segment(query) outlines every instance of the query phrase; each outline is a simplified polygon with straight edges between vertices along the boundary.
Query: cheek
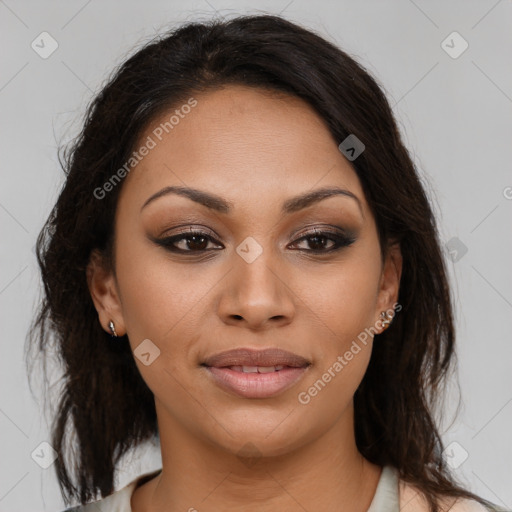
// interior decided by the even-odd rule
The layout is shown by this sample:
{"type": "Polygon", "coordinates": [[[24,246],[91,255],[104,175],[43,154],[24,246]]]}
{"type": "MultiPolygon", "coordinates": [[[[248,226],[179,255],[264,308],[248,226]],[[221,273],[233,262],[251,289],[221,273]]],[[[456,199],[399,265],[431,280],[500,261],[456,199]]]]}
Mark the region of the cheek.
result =
{"type": "Polygon", "coordinates": [[[311,273],[303,280],[301,296],[304,302],[319,320],[336,345],[336,350],[343,350],[343,346],[366,328],[374,325],[381,269],[380,256],[372,251],[354,251],[345,260],[311,273]]]}
{"type": "Polygon", "coordinates": [[[349,404],[366,371],[371,355],[373,337],[376,319],[375,314],[381,269],[380,251],[374,244],[362,245],[352,252],[343,262],[314,274],[309,279],[304,301],[312,311],[316,320],[318,345],[315,350],[316,362],[314,369],[301,387],[297,400],[306,411],[321,415],[328,423],[334,421],[349,404]]]}
{"type": "Polygon", "coordinates": [[[311,434],[318,437],[330,429],[343,416],[347,414],[351,407],[354,395],[364,376],[371,354],[371,342],[366,345],[359,343],[358,352],[354,354],[351,350],[347,350],[352,354],[350,362],[346,359],[345,352],[333,358],[327,358],[324,364],[317,365],[315,371],[299,390],[296,397],[298,413],[308,421],[307,418],[320,418],[320,421],[310,421],[311,434]]]}
{"type": "Polygon", "coordinates": [[[140,244],[133,244],[120,252],[116,262],[116,270],[120,291],[124,321],[135,362],[143,379],[156,397],[165,397],[166,406],[173,410],[181,410],[184,416],[193,416],[199,414],[190,398],[190,392],[194,393],[194,383],[187,382],[188,393],[181,383],[184,375],[189,371],[190,348],[199,341],[205,296],[217,281],[205,271],[201,273],[191,265],[181,265],[171,262],[165,254],[140,244]],[[151,354],[144,360],[144,353],[151,354]]]}
{"type": "Polygon", "coordinates": [[[124,243],[125,238],[120,233],[118,256],[116,262],[116,271],[120,292],[124,320],[130,342],[134,349],[143,339],[150,339],[159,347],[163,355],[174,356],[180,351],[185,351],[186,347],[180,347],[182,341],[194,336],[205,295],[215,284],[217,280],[210,272],[200,272],[191,264],[180,264],[171,261],[164,251],[150,247],[149,242],[141,241],[130,244],[124,243]]]}

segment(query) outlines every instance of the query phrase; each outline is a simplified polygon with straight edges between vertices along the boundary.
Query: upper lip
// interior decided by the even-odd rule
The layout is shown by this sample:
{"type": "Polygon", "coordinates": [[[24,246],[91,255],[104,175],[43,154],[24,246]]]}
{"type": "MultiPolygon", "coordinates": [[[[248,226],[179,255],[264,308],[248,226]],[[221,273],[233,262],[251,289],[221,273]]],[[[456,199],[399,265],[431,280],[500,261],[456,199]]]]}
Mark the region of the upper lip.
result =
{"type": "Polygon", "coordinates": [[[267,367],[280,365],[299,368],[309,366],[310,362],[301,356],[291,352],[275,348],[259,349],[240,348],[218,353],[207,358],[203,363],[203,365],[211,367],[248,366],[258,366],[267,367]]]}

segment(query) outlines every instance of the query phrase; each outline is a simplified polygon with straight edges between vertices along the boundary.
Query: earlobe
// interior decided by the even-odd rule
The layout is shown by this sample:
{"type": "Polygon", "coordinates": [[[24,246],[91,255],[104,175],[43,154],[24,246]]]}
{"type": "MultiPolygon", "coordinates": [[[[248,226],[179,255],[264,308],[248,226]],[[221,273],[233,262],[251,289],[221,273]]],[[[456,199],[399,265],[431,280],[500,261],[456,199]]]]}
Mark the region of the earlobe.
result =
{"type": "Polygon", "coordinates": [[[86,275],[89,291],[99,318],[99,321],[106,332],[112,334],[111,321],[115,326],[116,335],[121,336],[125,334],[123,315],[118,293],[113,272],[106,267],[102,253],[98,249],[94,249],[91,253],[86,271],[86,275]]]}
{"type": "Polygon", "coordinates": [[[394,311],[394,306],[398,300],[403,261],[400,246],[397,241],[389,245],[387,249],[380,282],[379,293],[376,315],[382,325],[382,331],[389,327],[393,315],[389,313],[394,311]]]}

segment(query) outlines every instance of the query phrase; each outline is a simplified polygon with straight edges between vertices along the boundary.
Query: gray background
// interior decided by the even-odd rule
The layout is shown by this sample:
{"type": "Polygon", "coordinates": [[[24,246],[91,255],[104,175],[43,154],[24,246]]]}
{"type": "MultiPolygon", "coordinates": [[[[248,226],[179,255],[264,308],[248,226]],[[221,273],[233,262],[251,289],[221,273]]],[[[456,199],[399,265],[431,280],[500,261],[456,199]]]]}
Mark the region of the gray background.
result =
{"type": "MultiPolygon", "coordinates": [[[[122,2],[92,0],[52,2],[0,0],[1,77],[0,82],[1,131],[0,254],[1,357],[0,362],[0,511],[57,511],[63,508],[52,466],[44,470],[30,457],[34,450],[44,459],[45,448],[38,445],[48,439],[48,421],[52,410],[29,391],[23,359],[24,341],[39,293],[39,276],[34,254],[35,239],[55,200],[63,177],[57,162],[56,147],[77,133],[85,106],[115,65],[156,32],[184,20],[205,19],[215,16],[262,12],[280,13],[315,30],[351,53],[384,85],[408,145],[431,193],[438,215],[443,243],[449,242],[447,254],[457,307],[459,378],[463,406],[456,418],[457,380],[453,377],[442,438],[450,448],[448,456],[460,480],[475,492],[499,504],[512,508],[512,379],[510,375],[512,290],[510,219],[512,212],[511,138],[512,72],[510,65],[512,6],[511,1],[357,1],[299,0],[232,2],[219,0],[122,2]],[[30,45],[45,30],[58,42],[58,49],[45,60],[30,45]],[[440,44],[455,30],[470,44],[467,50],[453,59],[440,44]]],[[[127,461],[117,483],[120,487],[141,473],[161,466],[157,447],[147,445],[127,461]]],[[[452,53],[462,50],[462,40],[450,37],[445,44],[452,53]]]]}

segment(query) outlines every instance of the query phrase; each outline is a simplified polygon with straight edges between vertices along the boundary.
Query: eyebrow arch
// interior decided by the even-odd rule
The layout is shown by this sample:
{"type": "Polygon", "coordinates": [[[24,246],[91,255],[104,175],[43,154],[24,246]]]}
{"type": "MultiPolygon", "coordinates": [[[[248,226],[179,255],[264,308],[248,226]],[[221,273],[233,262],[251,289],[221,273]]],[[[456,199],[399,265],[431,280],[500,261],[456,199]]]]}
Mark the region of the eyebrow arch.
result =
{"type": "MultiPolygon", "coordinates": [[[[188,187],[176,186],[169,186],[162,189],[148,198],[140,209],[142,210],[149,204],[159,198],[171,194],[175,194],[186,197],[210,209],[223,213],[229,213],[234,205],[230,202],[225,200],[219,196],[196,189],[188,187]]],[[[344,196],[352,199],[356,201],[362,214],[363,212],[362,205],[360,199],[354,194],[348,190],[336,187],[324,187],[319,189],[290,198],[283,203],[282,212],[286,214],[296,212],[312,205],[324,199],[338,195],[344,196]]]]}

